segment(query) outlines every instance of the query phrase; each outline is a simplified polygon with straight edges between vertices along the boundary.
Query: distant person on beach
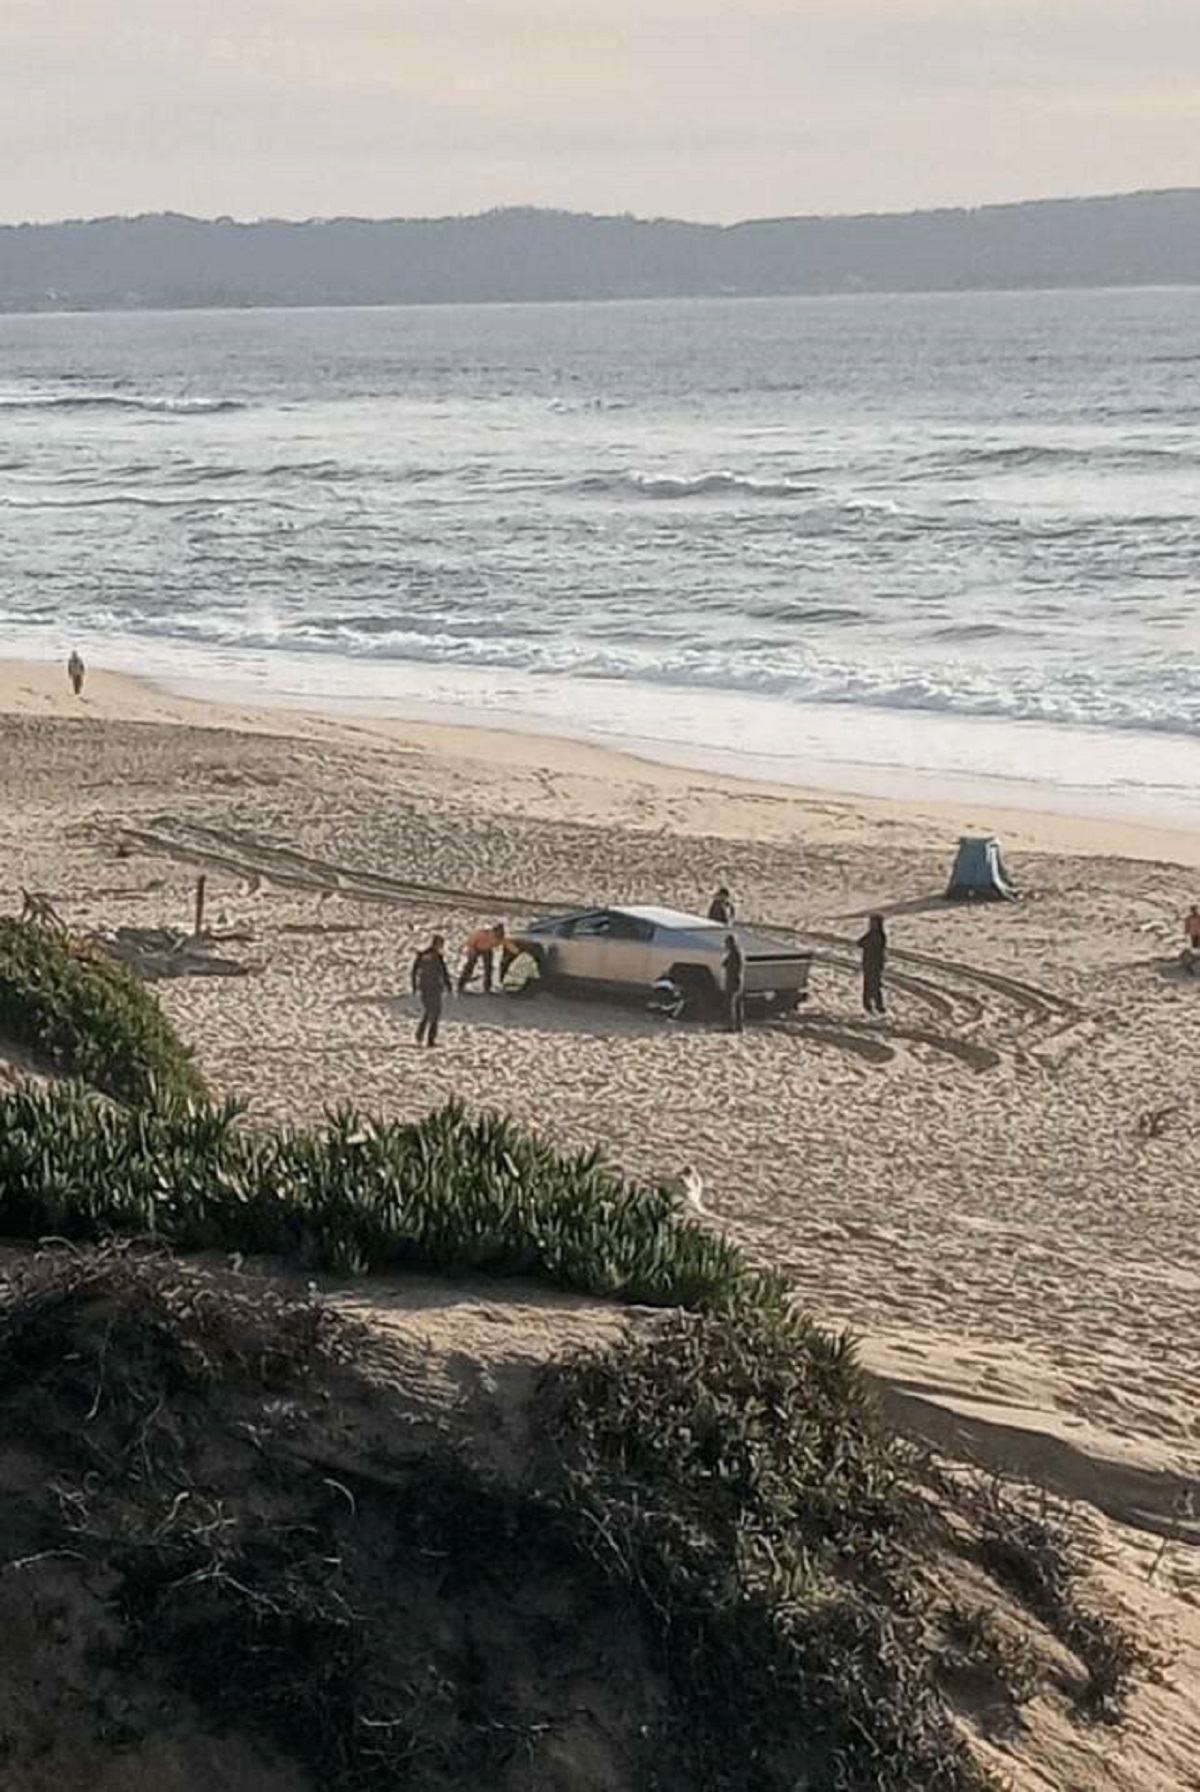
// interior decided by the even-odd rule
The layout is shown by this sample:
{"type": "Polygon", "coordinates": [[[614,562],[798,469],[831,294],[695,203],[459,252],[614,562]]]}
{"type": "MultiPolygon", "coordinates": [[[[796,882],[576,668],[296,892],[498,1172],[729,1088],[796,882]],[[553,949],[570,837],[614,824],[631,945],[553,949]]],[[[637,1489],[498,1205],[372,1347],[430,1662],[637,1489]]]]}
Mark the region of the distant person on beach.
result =
{"type": "Polygon", "coordinates": [[[68,676],[74,692],[77,697],[81,695],[85,677],[85,668],[83,660],[77,651],[73,650],[67,662],[67,668],[68,676]]]}
{"type": "Polygon", "coordinates": [[[735,919],[735,907],[729,889],[722,885],[716,892],[712,900],[708,913],[708,920],[727,927],[732,926],[735,919]]]}
{"type": "Polygon", "coordinates": [[[745,1024],[745,958],[735,936],[731,933],[726,936],[724,955],[722,961],[727,1030],[733,1033],[743,1033],[745,1024]]]}
{"type": "Polygon", "coordinates": [[[467,942],[465,960],[458,981],[458,989],[460,994],[466,989],[472,980],[478,967],[482,966],[484,992],[491,994],[494,982],[496,955],[504,951],[506,939],[505,927],[501,922],[492,926],[481,928],[472,933],[467,942]]]}
{"type": "Polygon", "coordinates": [[[436,933],[428,945],[414,957],[411,976],[413,992],[419,997],[421,1005],[421,1018],[415,1040],[419,1046],[436,1047],[445,995],[453,990],[444,954],[444,937],[436,933]]]}
{"type": "Polygon", "coordinates": [[[1193,904],[1183,921],[1184,933],[1186,942],[1181,955],[1182,968],[1190,975],[1195,976],[1200,959],[1200,906],[1193,904]]]}
{"type": "Polygon", "coordinates": [[[870,915],[867,931],[858,942],[862,957],[863,989],[863,1008],[869,1014],[885,1014],[883,979],[887,953],[887,937],[882,914],[870,915]]]}

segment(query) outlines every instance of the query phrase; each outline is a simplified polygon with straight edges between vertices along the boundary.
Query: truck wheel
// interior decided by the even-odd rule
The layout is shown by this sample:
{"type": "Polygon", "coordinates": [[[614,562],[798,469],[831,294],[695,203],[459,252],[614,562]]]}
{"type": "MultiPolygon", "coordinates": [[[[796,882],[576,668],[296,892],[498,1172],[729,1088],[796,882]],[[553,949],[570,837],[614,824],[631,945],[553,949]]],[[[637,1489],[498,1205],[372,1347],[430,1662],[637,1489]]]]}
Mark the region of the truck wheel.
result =
{"type": "Polygon", "coordinates": [[[551,984],[551,978],[548,970],[546,954],[542,947],[529,947],[530,953],[538,967],[539,976],[537,982],[531,986],[535,994],[547,990],[551,984]]]}
{"type": "Polygon", "coordinates": [[[674,967],[670,975],[684,995],[684,1008],[681,1018],[688,1021],[703,1021],[715,1018],[720,1010],[716,987],[710,972],[700,967],[692,966],[674,967]]]}
{"type": "Polygon", "coordinates": [[[657,980],[651,987],[647,1001],[647,1011],[652,1015],[671,1021],[676,1021],[682,1018],[686,1005],[684,994],[672,979],[664,977],[657,980]]]}

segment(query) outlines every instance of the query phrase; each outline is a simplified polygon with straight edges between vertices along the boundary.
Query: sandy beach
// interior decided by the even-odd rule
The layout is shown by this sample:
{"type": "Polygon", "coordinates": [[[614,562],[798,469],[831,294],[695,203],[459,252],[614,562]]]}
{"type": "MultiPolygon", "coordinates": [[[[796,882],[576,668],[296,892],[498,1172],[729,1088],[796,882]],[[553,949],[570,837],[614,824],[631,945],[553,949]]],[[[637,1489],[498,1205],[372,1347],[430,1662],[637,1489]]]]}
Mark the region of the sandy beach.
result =
{"type": "MultiPolygon", "coordinates": [[[[580,745],[481,730],[194,703],[125,677],[93,672],[77,701],[57,667],[0,666],[1,908],[18,909],[25,889],[47,895],[72,929],[189,925],[197,875],[206,873],[209,926],[241,936],[224,949],[256,967],[247,976],[169,980],[157,988],[216,1091],[246,1100],[252,1120],[307,1122],[338,1103],[409,1117],[451,1098],[506,1109],[567,1147],[598,1144],[622,1170],[645,1177],[699,1169],[711,1218],[782,1272],[820,1321],[852,1330],[892,1412],[920,1436],[1099,1509],[1096,1561],[1168,1648],[1168,1689],[1149,1691],[1110,1771],[1096,1739],[1062,1737],[1061,1786],[1180,1786],[1179,1764],[1200,1755],[1200,1639],[1196,1496],[1200,1481],[1200,1246],[1196,1228],[1197,1104],[1191,1073],[1200,985],[1179,972],[1180,918],[1200,887],[1200,840],[1180,832],[931,800],[918,804],[807,794],[667,767],[580,745]],[[408,981],[412,953],[436,927],[457,953],[473,925],[578,901],[653,899],[695,909],[720,881],[734,888],[743,917],[797,931],[817,953],[811,1010],[797,1023],[731,1038],[716,1029],[665,1026],[633,1010],[545,998],[517,1008],[473,992],[449,1004],[442,1048],[418,1051],[408,981]],[[1023,897],[1010,906],[948,907],[940,898],[959,831],[997,830],[1023,897]],[[887,913],[892,947],[887,1021],[863,1021],[853,943],[871,909],[887,913]],[[439,898],[412,885],[479,893],[439,898]]],[[[0,1052],[0,1084],[29,1067],[0,1052]]],[[[1043,1755],[1020,1785],[1045,1786],[1043,1755]]]]}
{"type": "Polygon", "coordinates": [[[187,925],[197,872],[207,872],[209,921],[252,936],[233,950],[263,967],[247,978],[174,980],[159,988],[217,1092],[243,1096],[257,1119],[304,1120],[339,1102],[409,1116],[451,1097],[507,1109],[566,1145],[599,1143],[616,1164],[638,1176],[699,1169],[712,1216],[787,1275],[816,1316],[859,1335],[865,1360],[907,1410],[1121,1516],[1147,1512],[1161,1529],[1200,1477],[1200,1248],[1196,1225],[1197,1105],[1191,1073],[1200,987],[1176,968],[1181,914],[1197,894],[1200,839],[1180,832],[948,803],[839,799],[753,785],[536,737],[193,703],[124,677],[94,673],[76,702],[58,668],[9,663],[0,670],[4,795],[0,902],[11,911],[25,888],[48,894],[71,927],[187,925]],[[450,1005],[442,1049],[418,1053],[407,986],[411,954],[435,926],[458,948],[473,925],[559,902],[652,899],[694,909],[719,881],[735,889],[743,917],[800,931],[818,952],[811,1012],[787,1031],[757,1027],[737,1041],[711,1029],[663,1027],[633,1011],[545,999],[517,1010],[473,993],[450,1005]],[[939,900],[959,831],[998,830],[1024,898],[1014,906],[948,907],[939,900]],[[854,940],[869,909],[887,912],[893,950],[888,1021],[867,1025],[859,1012],[854,940]],[[479,892],[479,901],[394,890],[388,880],[479,892]]]}
{"type": "Polygon", "coordinates": [[[1033,1430],[1085,1453],[1193,1476],[1199,1472],[1200,1252],[1196,1230],[1197,1104],[1189,1072],[1200,988],[1176,969],[1179,918],[1196,893],[1196,837],[1097,821],[804,796],[521,735],[197,705],[121,677],[94,673],[77,703],[57,668],[7,664],[0,673],[5,802],[1,901],[11,909],[25,887],[48,893],[71,926],[187,924],[196,873],[207,872],[209,918],[254,936],[239,952],[265,967],[248,978],[167,982],[161,993],[218,1091],[242,1095],[262,1119],[302,1119],[341,1101],[411,1115],[451,1096],[506,1108],[567,1144],[596,1142],[635,1175],[699,1168],[713,1215],[786,1273],[817,1316],[860,1335],[866,1361],[914,1396],[959,1402],[963,1422],[1033,1430]],[[757,1029],[735,1042],[715,1030],[663,1028],[635,1012],[549,999],[516,1011],[472,993],[451,1005],[442,1050],[417,1053],[407,986],[412,951],[435,926],[458,948],[473,924],[509,915],[506,904],[654,898],[693,909],[723,880],[735,889],[743,916],[804,932],[819,952],[810,1014],[791,1032],[757,1029]],[[1024,896],[1015,906],[949,907],[939,901],[958,831],[997,828],[1024,896]],[[870,908],[887,911],[894,957],[887,1024],[863,1023],[852,944],[870,908]],[[482,900],[448,902],[388,890],[388,878],[479,892],[482,900]]]}

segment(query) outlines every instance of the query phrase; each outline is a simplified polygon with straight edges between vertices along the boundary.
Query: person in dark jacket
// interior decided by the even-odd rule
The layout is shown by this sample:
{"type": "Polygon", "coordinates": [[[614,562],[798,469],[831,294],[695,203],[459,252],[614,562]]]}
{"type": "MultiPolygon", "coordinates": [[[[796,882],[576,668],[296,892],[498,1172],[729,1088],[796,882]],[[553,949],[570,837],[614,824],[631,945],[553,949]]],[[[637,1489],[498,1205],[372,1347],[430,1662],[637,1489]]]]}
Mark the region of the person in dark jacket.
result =
{"type": "Polygon", "coordinates": [[[79,697],[82,693],[85,675],[85,668],[84,663],[77,650],[73,650],[70,655],[67,664],[68,677],[75,695],[79,697]]]}
{"type": "Polygon", "coordinates": [[[736,938],[731,932],[726,938],[724,955],[722,960],[727,1029],[736,1034],[745,1030],[745,958],[736,938]]]}
{"type": "Polygon", "coordinates": [[[858,942],[862,957],[863,985],[863,1008],[869,1014],[885,1014],[883,979],[887,953],[887,937],[882,914],[873,914],[869,919],[867,931],[858,942]]]}
{"type": "Polygon", "coordinates": [[[722,885],[714,895],[708,913],[708,920],[727,927],[732,926],[735,918],[735,907],[729,889],[722,885]]]}
{"type": "Polygon", "coordinates": [[[419,997],[422,1013],[416,1036],[418,1046],[435,1047],[437,1043],[444,998],[453,988],[444,953],[444,937],[436,933],[428,945],[414,957],[411,974],[413,991],[419,997]]]}

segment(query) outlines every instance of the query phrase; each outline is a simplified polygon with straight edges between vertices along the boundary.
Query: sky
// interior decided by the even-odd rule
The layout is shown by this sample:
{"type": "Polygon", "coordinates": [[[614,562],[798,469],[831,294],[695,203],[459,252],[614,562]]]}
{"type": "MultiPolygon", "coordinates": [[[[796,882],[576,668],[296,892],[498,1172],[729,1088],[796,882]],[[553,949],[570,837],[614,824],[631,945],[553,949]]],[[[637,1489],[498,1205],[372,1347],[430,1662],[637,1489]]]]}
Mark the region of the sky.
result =
{"type": "Polygon", "coordinates": [[[0,218],[9,221],[174,210],[208,216],[443,215],[518,203],[706,219],[909,208],[1200,184],[1200,0],[0,0],[0,218]]]}

